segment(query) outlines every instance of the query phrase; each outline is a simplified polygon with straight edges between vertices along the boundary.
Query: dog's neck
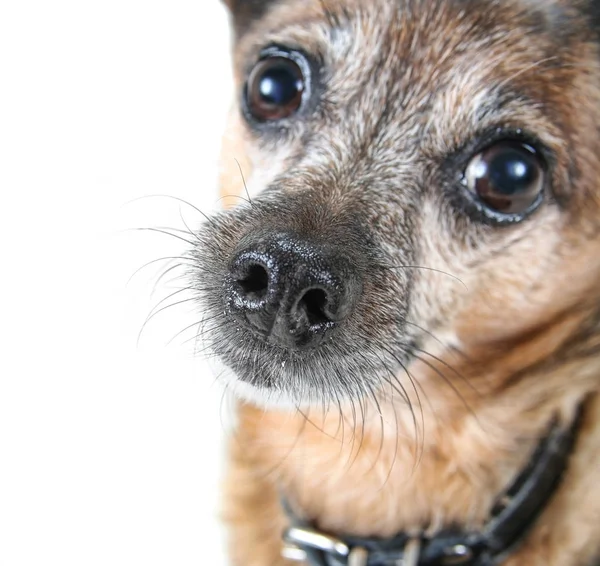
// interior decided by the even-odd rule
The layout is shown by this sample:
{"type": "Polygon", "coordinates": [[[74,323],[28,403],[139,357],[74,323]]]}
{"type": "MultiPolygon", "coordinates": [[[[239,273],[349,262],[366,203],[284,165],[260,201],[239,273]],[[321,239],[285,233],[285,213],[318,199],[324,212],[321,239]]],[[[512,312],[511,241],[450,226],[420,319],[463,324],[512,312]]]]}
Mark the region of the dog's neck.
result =
{"type": "Polygon", "coordinates": [[[344,563],[366,565],[372,562],[379,564],[428,564],[432,563],[471,564],[491,564],[510,555],[520,544],[552,500],[560,486],[573,451],[581,421],[582,413],[580,409],[575,420],[568,427],[555,420],[539,443],[526,466],[510,486],[499,496],[485,526],[478,530],[463,529],[459,526],[453,525],[435,533],[419,533],[401,532],[390,538],[371,537],[361,538],[323,532],[310,523],[298,517],[284,497],[282,502],[289,524],[283,535],[284,545],[283,556],[321,566],[344,563]]]}
{"type": "MultiPolygon", "coordinates": [[[[436,382],[422,379],[420,387],[413,390],[412,407],[388,393],[376,401],[363,401],[324,413],[322,409],[290,413],[243,406],[240,411],[242,442],[258,468],[280,492],[284,492],[301,515],[325,531],[363,536],[391,537],[400,532],[435,532],[447,525],[458,524],[467,529],[477,529],[485,524],[496,499],[526,465],[549,424],[556,417],[567,423],[572,421],[589,385],[583,377],[578,391],[571,380],[569,396],[558,390],[532,405],[530,394],[516,386],[488,401],[456,385],[458,402],[442,405],[443,396],[428,391],[436,382]]],[[[414,379],[423,378],[415,367],[414,379]]]]}

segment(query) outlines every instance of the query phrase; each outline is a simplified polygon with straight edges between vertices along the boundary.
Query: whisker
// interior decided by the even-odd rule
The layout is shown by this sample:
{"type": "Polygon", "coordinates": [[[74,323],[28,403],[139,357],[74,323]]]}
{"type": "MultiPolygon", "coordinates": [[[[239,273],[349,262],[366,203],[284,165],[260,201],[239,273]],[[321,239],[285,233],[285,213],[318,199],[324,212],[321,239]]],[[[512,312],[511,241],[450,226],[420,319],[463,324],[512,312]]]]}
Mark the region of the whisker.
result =
{"type": "Polygon", "coordinates": [[[413,352],[414,357],[419,360],[426,365],[448,385],[454,392],[460,400],[465,408],[471,415],[477,419],[476,413],[474,411],[460,391],[452,382],[452,381],[437,368],[431,363],[413,352]]]}
{"type": "Polygon", "coordinates": [[[252,204],[247,199],[240,195],[234,194],[225,194],[218,198],[215,202],[217,203],[227,198],[236,198],[248,203],[248,204],[252,204]]]}
{"type": "Polygon", "coordinates": [[[197,244],[183,237],[168,231],[167,229],[156,228],[150,227],[139,227],[135,228],[127,229],[127,231],[147,231],[164,234],[180,240],[184,242],[193,247],[197,245],[197,244]]]}
{"type": "MultiPolygon", "coordinates": [[[[224,403],[227,397],[228,391],[231,383],[225,383],[223,389],[219,406],[219,419],[221,428],[224,433],[228,434],[230,432],[226,428],[223,419],[223,409],[224,403]]],[[[215,383],[219,379],[222,374],[222,371],[215,380],[215,383]]]]}
{"type": "Polygon", "coordinates": [[[248,198],[248,202],[249,202],[252,207],[253,203],[249,193],[242,169],[240,164],[238,160],[236,158],[235,160],[237,165],[240,173],[245,191],[248,198]]]}
{"type": "Polygon", "coordinates": [[[189,234],[196,239],[197,242],[201,244],[203,243],[196,233],[194,233],[187,223],[183,215],[183,212],[180,206],[179,211],[179,215],[182,222],[186,228],[189,234]]]}
{"type": "Polygon", "coordinates": [[[417,351],[423,354],[428,356],[437,362],[445,366],[451,371],[459,378],[476,394],[481,397],[481,393],[477,389],[463,374],[458,371],[452,366],[439,357],[432,354],[422,349],[415,346],[411,346],[412,351],[417,351]]]}
{"type": "Polygon", "coordinates": [[[205,218],[209,223],[214,224],[213,220],[205,213],[197,207],[186,200],[172,195],[164,194],[153,194],[151,195],[147,195],[133,199],[125,203],[125,206],[141,200],[153,198],[168,198],[179,202],[185,204],[193,209],[205,218]]]}
{"type": "MultiPolygon", "coordinates": [[[[391,369],[382,357],[373,350],[369,350],[378,358],[386,371],[390,374],[391,378],[383,378],[392,387],[392,391],[395,390],[401,394],[401,395],[406,401],[412,416],[414,431],[415,429],[415,442],[418,443],[419,436],[415,412],[406,391],[391,369]],[[397,387],[394,386],[392,380],[396,381],[402,389],[403,393],[400,392],[397,387]]],[[[383,489],[389,480],[398,455],[398,441],[399,437],[398,430],[398,420],[396,411],[396,407],[392,404],[393,413],[396,426],[394,453],[391,464],[386,475],[386,477],[380,489],[383,489]]],[[[422,406],[420,405],[422,415],[423,415],[422,406]]]]}
{"type": "Polygon", "coordinates": [[[313,427],[324,435],[333,440],[337,440],[337,438],[324,430],[322,427],[320,427],[313,421],[300,409],[298,405],[296,405],[296,411],[313,427]]]}
{"type": "Polygon", "coordinates": [[[467,285],[458,277],[454,275],[439,269],[428,267],[413,265],[400,265],[398,266],[383,266],[383,268],[387,270],[406,269],[416,269],[434,272],[442,274],[447,276],[455,280],[464,286],[467,291],[468,289],[467,285]]]}
{"type": "MultiPolygon", "coordinates": [[[[131,275],[127,281],[126,285],[129,285],[132,280],[136,275],[149,266],[162,261],[187,260],[193,262],[193,258],[184,256],[165,256],[167,257],[162,257],[148,262],[139,268],[131,275]]],[[[181,263],[177,265],[185,265],[181,263]]]]}
{"type": "MultiPolygon", "coordinates": [[[[195,348],[197,347],[198,341],[203,338],[205,334],[219,331],[220,330],[228,325],[227,321],[225,321],[220,324],[207,329],[199,330],[198,334],[182,343],[182,347],[193,340],[195,341],[195,348]]],[[[212,344],[209,344],[202,349],[198,351],[195,349],[194,351],[196,356],[200,356],[207,350],[212,349],[212,344]]],[[[205,322],[207,322],[213,319],[210,319],[205,322]]],[[[217,318],[216,316],[212,318],[217,318]]]]}
{"type": "MultiPolygon", "coordinates": [[[[415,434],[415,470],[421,460],[424,450],[424,441],[425,421],[423,407],[421,398],[417,389],[418,381],[412,376],[404,363],[392,352],[388,349],[380,345],[396,362],[403,370],[407,376],[413,388],[418,402],[419,408],[422,434],[420,436],[416,414],[407,391],[397,376],[388,366],[383,358],[371,347],[368,348],[370,353],[378,358],[386,371],[390,374],[390,378],[383,378],[402,398],[410,410],[415,434]],[[419,437],[421,447],[419,448],[419,437]],[[398,384],[398,388],[394,383],[398,384]]],[[[394,404],[393,409],[395,413],[396,409],[394,404]]],[[[395,414],[396,421],[398,416],[395,414]]]]}
{"type": "Polygon", "coordinates": [[[191,324],[187,326],[176,334],[168,341],[167,346],[169,346],[175,339],[188,330],[196,326],[204,324],[219,317],[221,315],[216,315],[206,319],[202,319],[191,324]]]}
{"type": "MultiPolygon", "coordinates": [[[[369,383],[366,383],[367,388],[378,412],[380,425],[380,440],[378,449],[377,454],[369,470],[372,471],[377,463],[382,453],[385,439],[385,424],[381,407],[378,400],[372,387],[369,383]]],[[[392,470],[390,469],[388,473],[384,482],[384,486],[388,480],[392,470]]]]}
{"type": "Polygon", "coordinates": [[[184,287],[186,288],[181,288],[171,293],[159,301],[151,310],[148,316],[152,317],[155,310],[167,301],[173,297],[183,292],[194,289],[191,287],[184,287]]]}
{"type": "Polygon", "coordinates": [[[148,316],[143,324],[141,329],[138,335],[137,342],[138,348],[140,343],[141,337],[147,325],[155,316],[168,309],[179,305],[197,299],[194,297],[185,299],[163,307],[157,311],[148,316]]]}
{"type": "MultiPolygon", "coordinates": [[[[158,287],[167,275],[173,271],[181,267],[188,267],[190,264],[179,263],[172,266],[166,268],[164,272],[157,278],[154,284],[151,292],[150,297],[152,299],[156,293],[158,289],[158,287]]],[[[174,280],[179,280],[181,276],[177,276],[174,280]]],[[[171,282],[172,280],[168,281],[171,282]]]]}
{"type": "MultiPolygon", "coordinates": [[[[416,415],[412,407],[412,403],[408,403],[411,409],[411,413],[415,435],[415,461],[413,467],[413,473],[419,465],[424,454],[425,448],[425,417],[421,397],[417,386],[418,385],[424,395],[425,393],[417,379],[412,376],[407,366],[399,360],[395,355],[391,354],[405,373],[412,387],[418,402],[420,415],[421,416],[420,421],[421,428],[420,430],[417,424],[416,415]],[[419,430],[421,431],[419,435],[419,430]]],[[[394,375],[394,379],[400,384],[399,378],[394,375]]],[[[426,395],[431,411],[433,409],[429,400],[426,395]]]]}

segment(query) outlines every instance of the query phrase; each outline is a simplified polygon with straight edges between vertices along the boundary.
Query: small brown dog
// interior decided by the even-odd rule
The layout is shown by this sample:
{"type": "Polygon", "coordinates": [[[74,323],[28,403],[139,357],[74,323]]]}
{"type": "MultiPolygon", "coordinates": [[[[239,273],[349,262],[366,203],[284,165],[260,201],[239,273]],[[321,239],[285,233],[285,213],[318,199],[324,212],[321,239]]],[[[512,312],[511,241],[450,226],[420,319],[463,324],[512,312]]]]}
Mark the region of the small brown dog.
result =
{"type": "Polygon", "coordinates": [[[231,443],[226,505],[232,561],[235,566],[276,566],[287,564],[370,566],[497,565],[510,566],[596,566],[600,558],[600,1],[592,0],[228,0],[235,32],[234,62],[237,98],[224,143],[222,193],[243,195],[239,164],[247,182],[247,198],[211,219],[200,231],[194,282],[206,313],[208,346],[226,368],[223,377],[241,399],[236,433],[231,443]]]}

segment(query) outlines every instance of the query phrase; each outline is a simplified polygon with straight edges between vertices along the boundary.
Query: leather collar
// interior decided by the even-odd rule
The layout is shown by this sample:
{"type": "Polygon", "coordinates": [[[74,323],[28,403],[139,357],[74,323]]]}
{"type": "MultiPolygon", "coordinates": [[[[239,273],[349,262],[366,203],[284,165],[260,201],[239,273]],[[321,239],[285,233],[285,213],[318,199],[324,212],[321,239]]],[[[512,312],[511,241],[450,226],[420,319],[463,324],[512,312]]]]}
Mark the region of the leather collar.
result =
{"type": "Polygon", "coordinates": [[[499,564],[511,554],[525,537],[558,488],[574,446],[581,417],[581,409],[569,428],[563,428],[556,418],[552,423],[547,434],[539,443],[529,463],[509,488],[498,499],[485,526],[478,532],[468,532],[458,529],[448,529],[431,538],[422,536],[412,537],[405,533],[400,533],[390,539],[362,538],[347,536],[333,536],[322,532],[296,517],[285,500],[283,504],[291,526],[284,533],[284,557],[291,560],[305,561],[311,566],[489,566],[499,564]]]}

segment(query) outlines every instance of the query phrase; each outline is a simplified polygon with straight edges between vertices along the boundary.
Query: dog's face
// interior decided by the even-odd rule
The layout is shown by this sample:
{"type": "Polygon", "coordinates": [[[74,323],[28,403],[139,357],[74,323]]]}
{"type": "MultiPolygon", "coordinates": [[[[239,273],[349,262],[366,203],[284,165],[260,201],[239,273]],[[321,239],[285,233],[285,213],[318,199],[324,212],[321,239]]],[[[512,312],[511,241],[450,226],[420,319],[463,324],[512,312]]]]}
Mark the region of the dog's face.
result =
{"type": "MultiPolygon", "coordinates": [[[[512,376],[563,345],[573,331],[572,314],[597,308],[600,211],[600,72],[595,26],[598,8],[590,2],[516,0],[278,0],[266,1],[230,0],[235,32],[236,105],[228,134],[236,140],[223,151],[224,166],[237,171],[236,158],[242,163],[249,199],[211,219],[201,230],[194,281],[205,309],[210,350],[230,369],[244,394],[303,402],[329,403],[372,395],[387,387],[414,388],[409,377],[424,378],[436,358],[458,350],[469,363],[462,367],[460,379],[483,377],[490,393],[511,376],[494,372],[492,360],[509,357],[517,344],[532,343],[549,328],[556,329],[524,357],[513,355],[506,367],[512,376]]],[[[244,195],[241,173],[222,191],[244,195]]]]}

